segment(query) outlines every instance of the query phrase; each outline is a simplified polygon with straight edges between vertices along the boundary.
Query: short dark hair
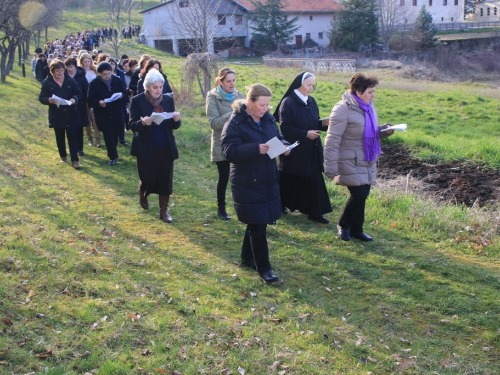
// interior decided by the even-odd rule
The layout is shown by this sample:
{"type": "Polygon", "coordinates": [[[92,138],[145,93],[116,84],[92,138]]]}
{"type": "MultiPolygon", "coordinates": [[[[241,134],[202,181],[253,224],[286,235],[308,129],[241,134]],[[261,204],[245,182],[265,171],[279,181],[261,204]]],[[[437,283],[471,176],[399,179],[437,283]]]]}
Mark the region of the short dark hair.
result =
{"type": "Polygon", "coordinates": [[[70,57],[71,58],[67,58],[64,62],[65,66],[67,67],[71,65],[72,65],[76,67],[78,66],[76,58],[70,57]]]}
{"type": "Polygon", "coordinates": [[[43,53],[39,53],[38,56],[38,58],[43,58],[41,57],[46,58],[46,55],[43,53]]]}
{"type": "Polygon", "coordinates": [[[350,92],[355,94],[359,91],[362,94],[369,88],[375,87],[379,82],[376,76],[370,75],[365,75],[362,73],[357,73],[352,76],[350,83],[350,92]]]}
{"type": "Polygon", "coordinates": [[[129,62],[129,66],[134,67],[132,66],[136,66],[138,65],[138,61],[135,59],[131,59],[127,62],[129,62]]]}
{"type": "Polygon", "coordinates": [[[127,59],[128,59],[128,55],[124,54],[123,54],[120,59],[120,60],[127,59]]]}

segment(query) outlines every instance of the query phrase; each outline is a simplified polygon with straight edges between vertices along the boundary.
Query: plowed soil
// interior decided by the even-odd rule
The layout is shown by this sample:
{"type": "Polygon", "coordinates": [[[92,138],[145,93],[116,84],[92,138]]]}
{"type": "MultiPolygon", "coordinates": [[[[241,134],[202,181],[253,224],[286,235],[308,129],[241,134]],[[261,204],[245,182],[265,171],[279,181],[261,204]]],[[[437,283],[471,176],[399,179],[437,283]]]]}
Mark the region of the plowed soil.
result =
{"type": "Polygon", "coordinates": [[[474,206],[490,206],[497,205],[500,201],[500,174],[498,170],[483,169],[470,163],[441,162],[436,164],[427,164],[412,157],[408,149],[399,145],[383,145],[383,152],[380,156],[378,166],[381,183],[393,179],[406,180],[408,185],[412,185],[416,179],[426,194],[443,201],[459,204],[464,204],[469,207],[474,206]]]}

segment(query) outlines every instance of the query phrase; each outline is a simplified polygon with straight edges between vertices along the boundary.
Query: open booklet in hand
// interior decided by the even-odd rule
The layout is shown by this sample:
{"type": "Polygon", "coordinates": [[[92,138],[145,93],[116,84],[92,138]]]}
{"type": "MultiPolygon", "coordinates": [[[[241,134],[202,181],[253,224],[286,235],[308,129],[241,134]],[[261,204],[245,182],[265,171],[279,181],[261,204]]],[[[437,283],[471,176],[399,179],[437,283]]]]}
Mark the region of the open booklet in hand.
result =
{"type": "Polygon", "coordinates": [[[153,112],[151,116],[150,117],[154,123],[158,124],[157,125],[161,124],[164,120],[171,119],[175,116],[173,115],[179,114],[179,112],[165,112],[161,113],[153,112]]]}
{"type": "Polygon", "coordinates": [[[269,149],[267,153],[271,159],[272,159],[286,152],[291,150],[299,145],[298,141],[293,144],[289,146],[285,146],[277,137],[274,137],[265,144],[269,145],[269,149]]]}
{"type": "Polygon", "coordinates": [[[389,130],[402,131],[406,132],[407,126],[407,124],[396,124],[398,125],[393,125],[381,130],[381,132],[384,132],[389,130]]]}
{"type": "Polygon", "coordinates": [[[117,100],[121,98],[122,97],[122,93],[114,93],[110,98],[104,99],[104,102],[109,103],[117,100]]]}
{"type": "Polygon", "coordinates": [[[57,102],[53,104],[56,104],[59,109],[60,104],[61,105],[68,105],[68,106],[72,105],[72,102],[59,97],[53,94],[51,98],[52,99],[53,99],[57,102]]]}

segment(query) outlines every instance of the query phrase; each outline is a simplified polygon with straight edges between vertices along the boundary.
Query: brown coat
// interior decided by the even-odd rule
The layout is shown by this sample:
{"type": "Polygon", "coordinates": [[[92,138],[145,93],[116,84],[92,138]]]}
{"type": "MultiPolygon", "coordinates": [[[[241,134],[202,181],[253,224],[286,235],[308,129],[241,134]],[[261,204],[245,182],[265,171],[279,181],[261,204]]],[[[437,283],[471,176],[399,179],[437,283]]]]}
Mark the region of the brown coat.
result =
{"type": "MultiPolygon", "coordinates": [[[[342,100],[333,107],[330,117],[330,122],[325,141],[324,155],[325,163],[325,174],[331,178],[333,177],[337,185],[350,186],[371,185],[375,184],[377,169],[376,161],[368,162],[364,160],[363,144],[363,140],[365,125],[365,114],[356,101],[350,94],[346,92],[342,95],[342,100]]],[[[389,135],[384,132],[380,132],[380,138],[385,138],[389,135]]],[[[388,125],[381,125],[378,130],[385,129],[388,125]]]]}
{"type": "MultiPolygon", "coordinates": [[[[222,153],[221,144],[221,133],[225,123],[228,121],[233,111],[231,107],[232,104],[223,99],[215,87],[207,93],[206,102],[206,112],[209,123],[212,129],[211,146],[211,162],[226,161],[222,153]]],[[[234,100],[243,99],[244,95],[235,89],[234,100]]]]}

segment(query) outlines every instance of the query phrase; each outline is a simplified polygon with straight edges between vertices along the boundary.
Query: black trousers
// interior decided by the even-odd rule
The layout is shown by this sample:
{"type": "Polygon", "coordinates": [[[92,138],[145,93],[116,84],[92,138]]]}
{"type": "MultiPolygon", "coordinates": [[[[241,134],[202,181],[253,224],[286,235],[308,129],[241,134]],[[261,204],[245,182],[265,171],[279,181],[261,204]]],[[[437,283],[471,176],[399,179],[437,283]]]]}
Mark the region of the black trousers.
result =
{"type": "Polygon", "coordinates": [[[107,150],[107,154],[110,160],[113,160],[118,158],[117,148],[118,140],[118,136],[119,132],[118,128],[114,129],[106,129],[101,131],[102,134],[104,138],[105,145],[107,150]]]}
{"type": "Polygon", "coordinates": [[[220,161],[216,163],[219,175],[219,178],[217,184],[217,201],[218,207],[222,207],[226,205],[226,200],[225,200],[227,185],[229,180],[230,168],[230,163],[226,161],[220,161]]]}
{"type": "Polygon", "coordinates": [[[360,234],[363,232],[363,228],[365,212],[365,203],[370,191],[371,185],[363,185],[359,186],[349,186],[348,188],[351,194],[350,198],[347,201],[339,221],[339,225],[343,228],[350,229],[351,234],[360,234]]]}
{"type": "Polygon", "coordinates": [[[69,127],[67,128],[54,128],[56,142],[60,157],[63,158],[67,157],[65,138],[67,137],[71,160],[72,161],[79,161],[78,152],[79,151],[78,144],[78,131],[82,128],[74,127],[69,127]]]}
{"type": "Polygon", "coordinates": [[[241,259],[248,263],[255,263],[258,272],[262,273],[272,269],[269,260],[269,253],[267,241],[267,224],[248,224],[245,232],[241,254],[241,259]]]}
{"type": "Polygon", "coordinates": [[[78,127],[77,138],[78,141],[77,145],[78,151],[83,151],[84,143],[83,141],[84,129],[85,128],[81,127],[79,129],[78,127]]]}

